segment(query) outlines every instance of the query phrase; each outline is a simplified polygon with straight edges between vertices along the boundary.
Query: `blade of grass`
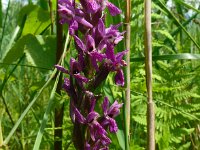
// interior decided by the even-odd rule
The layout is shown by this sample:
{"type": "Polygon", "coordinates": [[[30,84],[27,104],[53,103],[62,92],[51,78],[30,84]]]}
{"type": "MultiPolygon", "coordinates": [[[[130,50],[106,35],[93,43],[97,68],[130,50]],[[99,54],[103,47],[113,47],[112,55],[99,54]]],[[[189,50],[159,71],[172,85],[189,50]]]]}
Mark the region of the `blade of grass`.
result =
{"type": "MultiPolygon", "coordinates": [[[[39,149],[41,142],[43,136],[47,121],[48,121],[48,117],[51,112],[51,111],[53,107],[53,105],[55,101],[55,94],[57,89],[58,83],[60,79],[60,71],[57,75],[54,85],[53,89],[52,90],[50,95],[50,99],[44,115],[43,118],[41,125],[36,138],[33,150],[39,150],[39,149]]],[[[65,50],[69,42],[69,34],[68,34],[66,39],[65,48],[64,48],[65,50]]],[[[63,65],[64,61],[64,50],[61,56],[61,65],[63,65]]]]}
{"type": "Polygon", "coordinates": [[[177,2],[185,6],[186,7],[195,11],[198,13],[200,13],[200,10],[199,10],[188,4],[181,0],[174,0],[177,2]]]}
{"type": "MultiPolygon", "coordinates": [[[[183,53],[182,53],[181,54],[177,54],[165,55],[154,56],[152,57],[153,61],[162,60],[193,60],[200,59],[200,54],[183,53]]],[[[131,62],[145,61],[143,60],[146,58],[142,57],[139,57],[137,58],[131,58],[131,62]]]]}
{"type": "Polygon", "coordinates": [[[48,117],[51,112],[51,111],[53,107],[54,102],[55,104],[55,95],[58,82],[60,76],[60,72],[59,72],[56,78],[56,81],[55,81],[53,89],[52,89],[49,102],[45,112],[43,118],[40,128],[37,135],[33,149],[34,150],[39,150],[39,149],[41,142],[43,136],[47,121],[48,121],[48,117]]]}

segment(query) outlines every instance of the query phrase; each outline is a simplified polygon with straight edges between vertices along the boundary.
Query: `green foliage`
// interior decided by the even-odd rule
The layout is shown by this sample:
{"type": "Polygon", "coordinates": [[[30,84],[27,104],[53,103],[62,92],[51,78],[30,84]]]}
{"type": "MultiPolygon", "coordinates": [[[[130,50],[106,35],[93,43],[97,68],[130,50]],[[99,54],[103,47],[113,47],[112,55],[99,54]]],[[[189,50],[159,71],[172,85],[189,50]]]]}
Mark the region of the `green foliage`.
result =
{"type": "Polygon", "coordinates": [[[43,68],[48,68],[46,69],[52,68],[55,63],[55,56],[56,44],[56,40],[55,36],[44,36],[38,35],[36,36],[29,34],[26,35],[21,37],[14,45],[5,55],[4,53],[3,62],[4,63],[8,64],[14,62],[24,54],[26,54],[27,61],[28,61],[31,65],[36,66],[43,68]]]}

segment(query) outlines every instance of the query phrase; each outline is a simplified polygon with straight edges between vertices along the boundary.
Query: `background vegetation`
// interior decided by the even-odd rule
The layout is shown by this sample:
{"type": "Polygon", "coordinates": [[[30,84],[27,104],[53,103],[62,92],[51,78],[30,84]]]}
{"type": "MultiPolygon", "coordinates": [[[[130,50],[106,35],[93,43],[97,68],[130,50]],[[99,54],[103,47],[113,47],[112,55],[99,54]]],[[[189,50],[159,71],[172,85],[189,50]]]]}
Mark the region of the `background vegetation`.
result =
{"type": "MultiPolygon", "coordinates": [[[[62,90],[60,95],[55,93],[55,89],[57,84],[54,67],[56,60],[57,35],[56,32],[56,0],[9,0],[5,1],[1,0],[0,3],[0,93],[0,149],[22,150],[39,149],[54,149],[54,132],[59,129],[55,127],[54,116],[54,108],[59,109],[64,103],[64,119],[62,127],[63,131],[62,139],[57,139],[63,142],[62,149],[74,149],[71,139],[72,126],[68,112],[69,98],[62,90]]],[[[156,117],[156,149],[163,150],[200,150],[200,59],[200,0],[152,0],[152,24],[153,66],[153,98],[155,103],[156,117]]],[[[147,144],[146,135],[146,93],[144,63],[144,0],[132,0],[131,17],[131,103],[130,150],[140,150],[145,149],[147,144]]],[[[124,88],[114,87],[112,74],[110,75],[104,85],[99,90],[109,95],[110,100],[120,99],[124,101],[124,88]]],[[[118,118],[119,130],[117,134],[111,137],[113,142],[110,149],[117,150],[125,149],[124,126],[124,116],[123,113],[118,118]]],[[[66,57],[63,65],[68,66],[70,56],[74,55],[74,46],[73,42],[67,33],[67,26],[64,26],[64,36],[63,40],[65,45],[66,57]]],[[[115,18],[108,16],[106,24],[114,24],[124,20],[124,14],[115,18]]],[[[115,0],[111,1],[125,11],[125,1],[115,0]]],[[[117,50],[120,51],[124,50],[124,45],[122,41],[117,50]]]]}

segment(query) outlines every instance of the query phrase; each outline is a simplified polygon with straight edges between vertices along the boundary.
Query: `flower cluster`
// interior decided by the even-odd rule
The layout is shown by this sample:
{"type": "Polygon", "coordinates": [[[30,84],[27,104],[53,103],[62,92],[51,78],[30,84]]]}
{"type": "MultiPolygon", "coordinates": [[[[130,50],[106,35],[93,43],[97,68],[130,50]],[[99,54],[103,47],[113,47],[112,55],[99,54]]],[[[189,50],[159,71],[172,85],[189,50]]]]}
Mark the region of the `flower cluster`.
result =
{"type": "Polygon", "coordinates": [[[108,98],[105,96],[102,106],[102,114],[95,111],[95,107],[100,97],[94,94],[95,89],[104,81],[110,72],[115,72],[115,83],[120,86],[124,86],[124,76],[122,67],[127,65],[126,64],[122,57],[128,52],[126,51],[119,52],[115,54],[114,49],[117,44],[123,39],[124,32],[119,32],[118,28],[122,25],[121,24],[113,25],[107,28],[105,26],[105,16],[104,11],[107,7],[110,15],[114,16],[120,14],[121,10],[107,0],[80,0],[80,3],[77,3],[73,0],[59,0],[59,5],[60,24],[69,24],[69,32],[71,36],[73,36],[78,54],[77,58],[71,58],[69,71],[62,66],[56,65],[56,68],[69,76],[64,79],[63,87],[70,97],[70,116],[74,124],[73,141],[76,149],[84,150],[106,150],[111,142],[108,136],[108,130],[112,133],[116,133],[118,129],[116,121],[114,119],[120,112],[122,105],[116,101],[110,106],[108,98]]]}

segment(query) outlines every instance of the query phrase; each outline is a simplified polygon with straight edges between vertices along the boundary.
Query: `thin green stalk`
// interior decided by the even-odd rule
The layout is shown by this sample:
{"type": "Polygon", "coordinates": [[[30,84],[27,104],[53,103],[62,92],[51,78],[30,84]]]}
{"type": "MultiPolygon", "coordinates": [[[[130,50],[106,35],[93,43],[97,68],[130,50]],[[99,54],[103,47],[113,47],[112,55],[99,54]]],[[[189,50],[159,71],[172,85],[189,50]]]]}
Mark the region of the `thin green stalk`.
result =
{"type": "Polygon", "coordinates": [[[131,103],[130,94],[130,43],[131,27],[130,23],[131,13],[131,2],[130,0],[126,0],[126,4],[125,21],[125,28],[126,32],[125,37],[125,42],[126,48],[128,51],[127,55],[126,56],[126,64],[127,62],[126,71],[126,91],[125,108],[125,139],[125,144],[126,150],[129,150],[129,139],[130,123],[130,107],[131,103]]]}
{"type": "Polygon", "coordinates": [[[151,0],[145,0],[145,21],[145,64],[146,78],[147,96],[147,144],[147,150],[155,150],[155,122],[154,105],[152,95],[152,43],[151,24],[151,0]]]}

